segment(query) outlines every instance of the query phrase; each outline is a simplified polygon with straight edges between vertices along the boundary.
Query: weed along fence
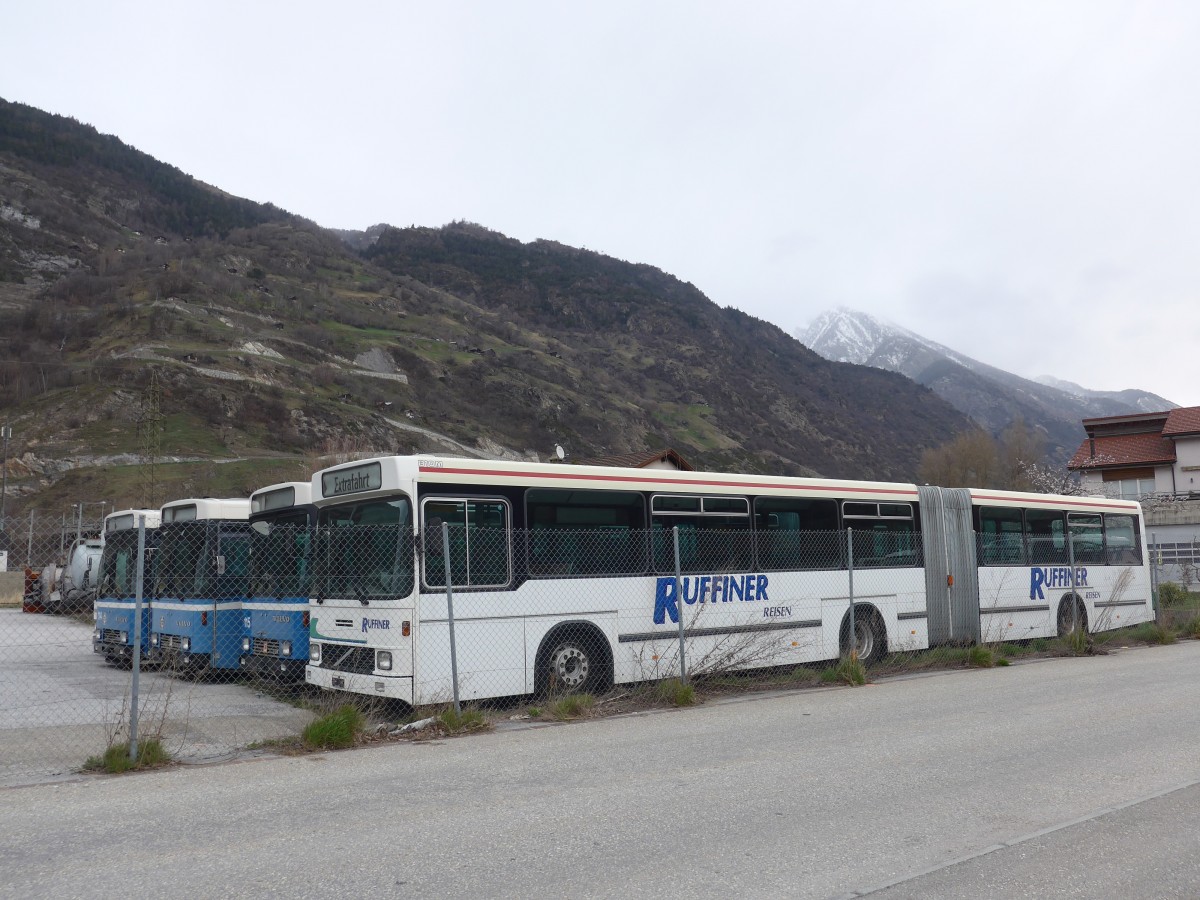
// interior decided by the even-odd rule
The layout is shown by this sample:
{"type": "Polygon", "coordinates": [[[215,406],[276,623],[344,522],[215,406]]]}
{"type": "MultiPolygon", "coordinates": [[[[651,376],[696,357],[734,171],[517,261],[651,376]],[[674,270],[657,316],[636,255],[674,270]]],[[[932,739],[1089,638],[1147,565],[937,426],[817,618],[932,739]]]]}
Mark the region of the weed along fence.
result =
{"type": "Polygon", "coordinates": [[[1143,640],[1166,639],[1168,623],[1197,630],[1195,597],[1176,585],[1163,585],[1163,613],[1156,625],[1152,568],[1138,519],[1126,509],[1085,513],[1033,505],[988,507],[975,517],[985,530],[954,529],[928,511],[936,500],[952,504],[964,497],[926,498],[924,507],[858,496],[828,514],[804,498],[757,502],[711,494],[657,493],[643,501],[609,489],[596,496],[557,487],[522,492],[524,528],[513,525],[515,495],[454,487],[402,496],[387,492],[386,480],[371,472],[324,497],[321,483],[272,486],[244,501],[177,500],[159,510],[119,510],[89,539],[104,539],[91,568],[94,590],[87,602],[44,602],[35,582],[0,614],[0,785],[73,772],[107,751],[123,757],[149,746],[179,760],[219,760],[251,746],[296,738],[312,719],[352,702],[371,720],[423,719],[442,709],[506,719],[564,709],[567,716],[734,692],[860,681],[887,671],[951,665],[989,665],[1036,653],[1088,653],[1136,625],[1143,640]],[[799,528],[824,514],[832,528],[799,528]]]}

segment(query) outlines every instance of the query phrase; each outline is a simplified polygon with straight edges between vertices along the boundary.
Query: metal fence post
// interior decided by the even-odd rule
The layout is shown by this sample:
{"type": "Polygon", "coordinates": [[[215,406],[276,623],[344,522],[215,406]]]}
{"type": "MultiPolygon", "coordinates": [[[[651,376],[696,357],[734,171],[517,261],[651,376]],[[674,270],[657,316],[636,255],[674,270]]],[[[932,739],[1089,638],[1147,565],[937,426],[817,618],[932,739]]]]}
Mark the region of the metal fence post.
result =
{"type": "Polygon", "coordinates": [[[1158,547],[1154,533],[1150,533],[1150,545],[1147,549],[1150,556],[1151,600],[1155,620],[1157,622],[1160,614],[1159,591],[1159,581],[1161,576],[1159,568],[1161,563],[1161,552],[1158,547]]]}
{"type": "Polygon", "coordinates": [[[678,617],[678,628],[680,668],[680,678],[682,684],[687,685],[684,611],[685,605],[682,592],[681,575],[681,566],[679,542],[679,531],[678,526],[673,526],[672,530],[673,536],[675,571],[675,594],[678,617]]]}
{"type": "Polygon", "coordinates": [[[847,527],[847,546],[849,605],[849,638],[850,654],[852,658],[856,658],[857,641],[855,619],[854,576],[854,559],[852,535],[853,529],[847,527]]]}
{"type": "Polygon", "coordinates": [[[449,533],[449,523],[443,521],[442,526],[443,547],[448,611],[448,619],[451,659],[454,707],[456,714],[461,714],[455,638],[455,628],[453,608],[453,598],[449,533]]]}
{"type": "Polygon", "coordinates": [[[1079,626],[1078,615],[1078,599],[1076,591],[1076,581],[1075,558],[1073,543],[1073,534],[1070,527],[1070,518],[1068,515],[1067,532],[1068,559],[1070,570],[1069,580],[1071,591],[1072,623],[1072,631],[1077,631],[1079,626]]]}
{"type": "Polygon", "coordinates": [[[33,562],[33,547],[34,525],[36,509],[30,509],[30,516],[28,540],[27,551],[26,565],[32,568],[33,562]]]}
{"type": "Polygon", "coordinates": [[[143,580],[145,556],[145,514],[138,516],[138,545],[135,580],[135,618],[133,628],[133,648],[130,723],[130,762],[136,764],[138,752],[139,677],[140,673],[143,599],[144,585],[143,580]]]}

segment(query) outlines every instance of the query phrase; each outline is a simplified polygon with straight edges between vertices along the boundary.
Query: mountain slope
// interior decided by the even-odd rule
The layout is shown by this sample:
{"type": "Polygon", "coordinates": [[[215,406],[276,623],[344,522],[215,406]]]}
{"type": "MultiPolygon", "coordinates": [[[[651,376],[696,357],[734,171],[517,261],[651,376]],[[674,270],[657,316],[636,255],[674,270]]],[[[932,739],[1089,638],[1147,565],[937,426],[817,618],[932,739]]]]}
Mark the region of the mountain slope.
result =
{"type": "Polygon", "coordinates": [[[795,335],[803,344],[827,359],[855,363],[898,372],[929,388],[992,434],[998,434],[1018,418],[1044,432],[1051,457],[1062,462],[1084,437],[1080,422],[1084,418],[1172,408],[1177,405],[1145,391],[1097,392],[1070,385],[1073,390],[1064,390],[1062,384],[1028,380],[978,361],[900,327],[882,321],[867,314],[842,308],[825,312],[795,335]]]}
{"type": "Polygon", "coordinates": [[[322,452],[439,452],[508,458],[547,453],[559,443],[575,458],[673,446],[695,464],[717,469],[875,478],[912,478],[922,450],[970,426],[966,418],[927,390],[889,371],[828,363],[774,326],[712,303],[695,288],[659,271],[544,240],[525,244],[473,225],[334,233],[276,208],[231,197],[80,123],[0,100],[0,414],[13,423],[8,513],[66,505],[81,494],[128,506],[145,502],[145,458],[156,457],[157,502],[188,493],[240,493],[312,470],[322,452]]]}

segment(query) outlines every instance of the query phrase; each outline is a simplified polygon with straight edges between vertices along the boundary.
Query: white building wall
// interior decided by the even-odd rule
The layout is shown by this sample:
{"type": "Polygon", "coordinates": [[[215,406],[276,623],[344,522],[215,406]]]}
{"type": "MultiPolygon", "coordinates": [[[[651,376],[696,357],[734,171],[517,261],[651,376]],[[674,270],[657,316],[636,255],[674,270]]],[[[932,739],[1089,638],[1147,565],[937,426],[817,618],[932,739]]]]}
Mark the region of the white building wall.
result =
{"type": "Polygon", "coordinates": [[[1175,475],[1175,490],[1181,492],[1200,492],[1200,437],[1176,439],[1176,453],[1177,457],[1175,475]]]}

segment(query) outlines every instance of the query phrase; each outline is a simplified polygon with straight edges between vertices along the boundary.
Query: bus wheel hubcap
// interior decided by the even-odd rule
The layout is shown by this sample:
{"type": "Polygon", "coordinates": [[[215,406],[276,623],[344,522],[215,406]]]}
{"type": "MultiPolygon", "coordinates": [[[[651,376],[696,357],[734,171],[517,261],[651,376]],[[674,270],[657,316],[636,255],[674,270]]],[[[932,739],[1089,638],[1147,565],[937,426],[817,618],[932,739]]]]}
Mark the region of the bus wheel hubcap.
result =
{"type": "Polygon", "coordinates": [[[559,645],[552,653],[550,663],[553,680],[560,686],[569,690],[576,690],[586,683],[590,667],[588,657],[577,645],[570,643],[559,645]]]}
{"type": "Polygon", "coordinates": [[[856,635],[855,648],[857,656],[861,659],[866,659],[870,657],[874,649],[874,634],[872,626],[869,622],[858,622],[855,627],[856,635]]]}

